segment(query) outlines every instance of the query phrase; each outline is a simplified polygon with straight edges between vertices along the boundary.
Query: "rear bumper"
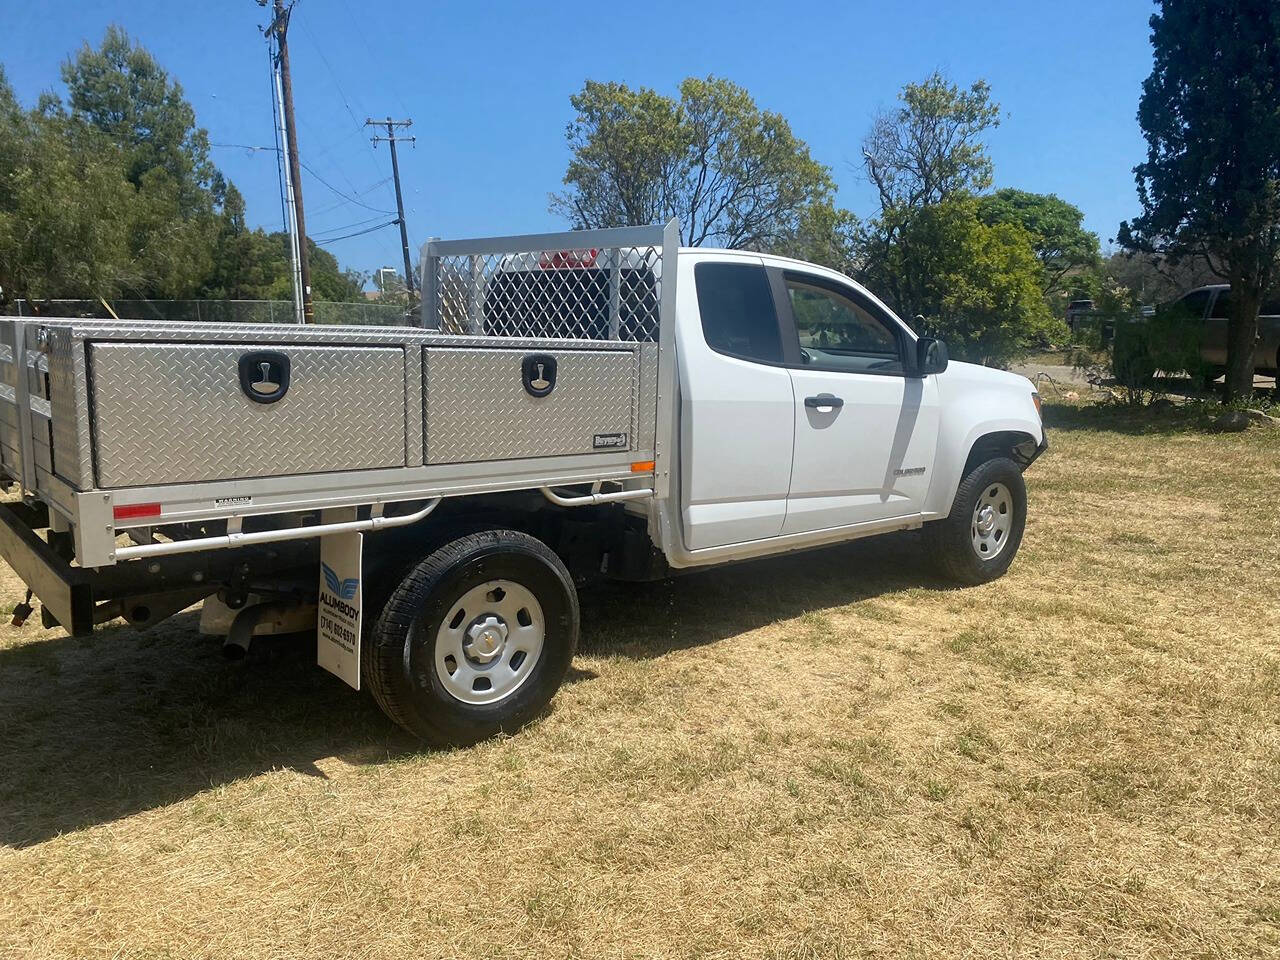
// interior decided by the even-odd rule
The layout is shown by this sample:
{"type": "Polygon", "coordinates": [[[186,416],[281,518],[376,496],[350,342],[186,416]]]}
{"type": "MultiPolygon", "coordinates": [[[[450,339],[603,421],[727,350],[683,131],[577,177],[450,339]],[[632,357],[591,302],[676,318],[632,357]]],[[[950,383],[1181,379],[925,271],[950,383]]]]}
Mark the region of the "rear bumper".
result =
{"type": "Polygon", "coordinates": [[[43,504],[0,503],[0,555],[41,602],[44,626],[60,626],[73,636],[89,636],[97,624],[120,616],[139,629],[148,627],[228,585],[243,594],[255,583],[273,583],[290,592],[313,590],[318,576],[318,540],[312,539],[230,549],[203,550],[152,559],[133,559],[91,571],[75,566],[36,532],[48,526],[48,514],[43,504]]]}
{"type": "Polygon", "coordinates": [[[33,531],[34,510],[18,504],[0,504],[0,555],[39,599],[47,612],[73,636],[84,636],[93,632],[94,604],[92,583],[87,572],[73,566],[33,531]]]}

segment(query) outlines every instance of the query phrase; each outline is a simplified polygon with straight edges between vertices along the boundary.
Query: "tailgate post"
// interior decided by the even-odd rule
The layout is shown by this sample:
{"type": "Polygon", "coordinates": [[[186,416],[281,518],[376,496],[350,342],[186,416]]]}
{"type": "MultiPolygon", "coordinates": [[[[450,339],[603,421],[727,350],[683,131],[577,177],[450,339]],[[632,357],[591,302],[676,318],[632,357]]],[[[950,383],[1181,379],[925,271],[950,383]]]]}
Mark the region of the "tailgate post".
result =
{"type": "Polygon", "coordinates": [[[32,417],[30,405],[30,373],[28,369],[26,341],[29,323],[19,322],[14,324],[14,362],[16,374],[15,394],[18,418],[19,450],[21,458],[22,484],[24,491],[35,493],[37,484],[32,417]]]}
{"type": "Polygon", "coordinates": [[[659,351],[656,406],[654,492],[655,498],[664,499],[669,495],[673,455],[675,372],[676,363],[675,342],[676,305],[680,224],[677,218],[673,218],[664,226],[662,246],[662,263],[659,310],[659,351]]]}

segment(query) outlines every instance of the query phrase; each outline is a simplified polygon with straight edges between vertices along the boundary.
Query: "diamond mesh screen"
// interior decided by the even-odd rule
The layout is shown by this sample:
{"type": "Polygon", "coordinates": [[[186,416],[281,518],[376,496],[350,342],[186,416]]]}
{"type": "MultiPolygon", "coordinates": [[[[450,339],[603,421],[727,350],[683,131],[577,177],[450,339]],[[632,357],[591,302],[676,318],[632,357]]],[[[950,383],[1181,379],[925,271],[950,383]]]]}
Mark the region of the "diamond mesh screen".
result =
{"type": "Polygon", "coordinates": [[[651,342],[658,340],[661,264],[660,246],[600,249],[540,250],[521,253],[449,255],[438,257],[435,274],[438,327],[442,332],[477,336],[607,340],[651,342]]]}

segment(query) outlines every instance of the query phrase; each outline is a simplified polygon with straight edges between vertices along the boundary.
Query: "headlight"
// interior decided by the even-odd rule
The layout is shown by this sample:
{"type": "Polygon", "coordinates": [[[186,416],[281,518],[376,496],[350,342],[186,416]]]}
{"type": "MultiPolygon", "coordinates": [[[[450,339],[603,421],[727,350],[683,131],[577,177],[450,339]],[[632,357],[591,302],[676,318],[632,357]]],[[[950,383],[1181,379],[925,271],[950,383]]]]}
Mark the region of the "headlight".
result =
{"type": "Polygon", "coordinates": [[[1038,415],[1043,420],[1042,409],[1042,403],[1041,396],[1036,392],[1032,392],[1032,399],[1038,415]]]}

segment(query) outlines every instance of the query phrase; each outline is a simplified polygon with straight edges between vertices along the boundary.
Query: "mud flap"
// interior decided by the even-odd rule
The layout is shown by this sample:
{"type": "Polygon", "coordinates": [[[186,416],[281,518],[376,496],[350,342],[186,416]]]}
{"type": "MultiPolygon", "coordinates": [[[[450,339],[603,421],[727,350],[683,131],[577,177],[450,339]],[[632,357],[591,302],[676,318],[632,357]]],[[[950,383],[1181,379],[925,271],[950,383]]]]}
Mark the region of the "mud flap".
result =
{"type": "Polygon", "coordinates": [[[341,679],[356,690],[360,689],[361,636],[362,628],[362,557],[363,533],[355,532],[332,534],[322,537],[317,628],[317,664],[341,679]]]}

